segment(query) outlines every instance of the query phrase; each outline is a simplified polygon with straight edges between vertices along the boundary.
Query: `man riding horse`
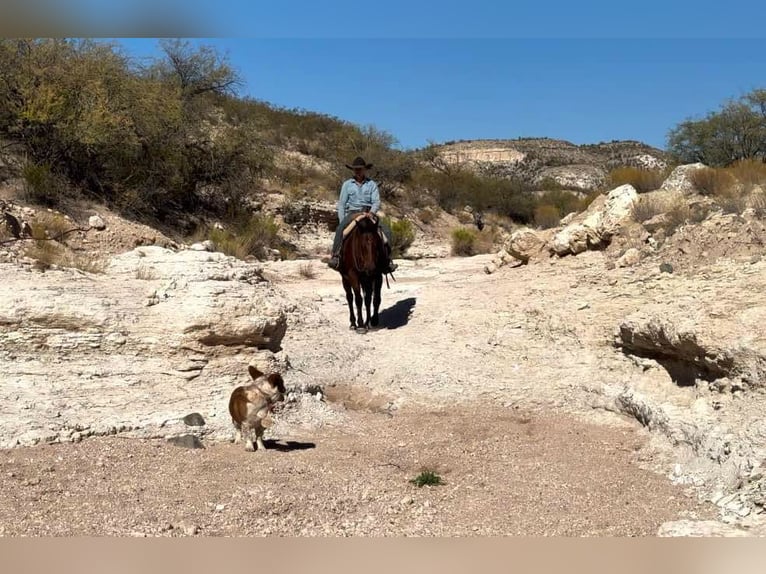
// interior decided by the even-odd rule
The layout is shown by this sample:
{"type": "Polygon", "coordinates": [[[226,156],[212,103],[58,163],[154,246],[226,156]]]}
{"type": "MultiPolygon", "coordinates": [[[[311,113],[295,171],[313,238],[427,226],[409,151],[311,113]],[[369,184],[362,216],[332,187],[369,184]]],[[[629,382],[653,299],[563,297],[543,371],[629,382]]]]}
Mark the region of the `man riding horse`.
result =
{"type": "MultiPolygon", "coordinates": [[[[354,176],[343,183],[337,205],[337,211],[340,224],[336,231],[330,259],[327,266],[340,272],[340,252],[343,240],[343,231],[357,215],[367,212],[376,215],[380,208],[380,197],[377,184],[367,176],[367,170],[371,168],[373,164],[369,164],[361,157],[356,157],[351,165],[346,164],[347,168],[353,170],[354,176]]],[[[398,266],[391,260],[391,250],[392,238],[390,229],[380,220],[379,225],[384,235],[386,267],[380,270],[384,273],[393,273],[398,266]]]]}

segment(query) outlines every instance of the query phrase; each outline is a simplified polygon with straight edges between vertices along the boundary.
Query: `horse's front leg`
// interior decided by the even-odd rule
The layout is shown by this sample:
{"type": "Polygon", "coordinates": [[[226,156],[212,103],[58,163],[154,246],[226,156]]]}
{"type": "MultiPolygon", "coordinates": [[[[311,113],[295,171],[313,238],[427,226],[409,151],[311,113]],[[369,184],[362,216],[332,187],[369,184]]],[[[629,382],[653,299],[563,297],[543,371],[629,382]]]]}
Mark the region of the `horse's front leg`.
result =
{"type": "Polygon", "coordinates": [[[366,314],[366,320],[364,326],[369,327],[371,323],[371,306],[373,294],[373,287],[374,283],[368,279],[365,281],[364,288],[364,299],[366,314]]]}
{"type": "Polygon", "coordinates": [[[373,327],[377,327],[379,324],[379,310],[381,303],[381,294],[383,279],[383,275],[377,275],[374,281],[373,288],[373,314],[370,323],[373,327]]]}
{"type": "Polygon", "coordinates": [[[360,285],[358,281],[353,285],[354,295],[357,311],[357,320],[356,324],[358,330],[363,328],[363,298],[360,285]]]}
{"type": "Polygon", "coordinates": [[[354,314],[353,301],[353,297],[352,288],[349,280],[344,277],[343,280],[343,285],[346,295],[347,302],[349,310],[349,314],[350,328],[355,330],[356,326],[356,319],[354,314]]]}

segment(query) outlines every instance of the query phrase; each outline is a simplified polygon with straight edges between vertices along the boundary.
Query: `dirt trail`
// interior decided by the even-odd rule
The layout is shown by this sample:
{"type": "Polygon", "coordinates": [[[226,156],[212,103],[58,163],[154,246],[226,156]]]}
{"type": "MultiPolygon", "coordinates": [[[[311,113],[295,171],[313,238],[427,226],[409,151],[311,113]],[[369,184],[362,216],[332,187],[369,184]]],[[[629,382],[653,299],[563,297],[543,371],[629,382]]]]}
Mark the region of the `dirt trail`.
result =
{"type": "MultiPolygon", "coordinates": [[[[319,420],[286,419],[277,422],[272,435],[281,441],[299,441],[306,448],[251,454],[233,445],[209,442],[204,450],[186,451],[159,441],[133,441],[118,437],[87,439],[81,443],[22,448],[0,452],[2,478],[15,486],[0,493],[0,522],[6,534],[264,535],[456,535],[467,534],[654,535],[662,522],[685,517],[712,517],[711,507],[698,504],[695,493],[648,469],[667,470],[665,453],[651,446],[649,433],[636,422],[592,407],[604,385],[640,376],[641,371],[609,345],[617,321],[641,303],[658,297],[678,277],[663,278],[657,292],[634,270],[605,270],[596,253],[485,275],[482,270],[489,257],[404,262],[390,290],[383,288],[382,329],[361,336],[348,330],[346,305],[338,275],[314,261],[315,278],[301,276],[302,261],[265,263],[265,273],[297,304],[282,345],[292,367],[287,385],[324,387],[332,408],[318,413],[319,420]],[[407,481],[427,466],[443,474],[446,485],[417,489],[407,481]]],[[[219,423],[226,420],[223,400],[213,415],[219,423]]],[[[670,401],[678,390],[668,386],[670,401]]]]}

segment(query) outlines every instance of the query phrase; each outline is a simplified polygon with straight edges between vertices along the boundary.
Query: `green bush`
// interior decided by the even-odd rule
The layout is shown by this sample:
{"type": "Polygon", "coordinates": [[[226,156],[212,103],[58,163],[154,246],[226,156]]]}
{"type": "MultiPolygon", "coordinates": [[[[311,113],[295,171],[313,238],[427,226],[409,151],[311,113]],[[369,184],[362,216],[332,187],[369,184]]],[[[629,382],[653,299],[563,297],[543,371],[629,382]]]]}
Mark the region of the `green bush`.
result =
{"type": "Polygon", "coordinates": [[[413,225],[410,221],[405,219],[393,220],[389,217],[385,217],[381,220],[388,226],[391,231],[392,237],[392,257],[399,258],[403,256],[412,244],[415,238],[415,233],[413,225]]]}
{"type": "Polygon", "coordinates": [[[471,256],[476,254],[477,233],[471,229],[460,227],[453,230],[451,234],[451,244],[452,254],[458,256],[471,256]]]}
{"type": "Polygon", "coordinates": [[[214,242],[217,250],[231,256],[243,259],[251,255],[262,260],[267,254],[267,249],[279,248],[279,240],[278,236],[279,226],[270,216],[256,215],[249,218],[244,218],[229,229],[206,229],[196,235],[198,239],[207,238],[214,242]]]}
{"type": "Polygon", "coordinates": [[[61,177],[52,172],[50,165],[46,164],[37,164],[32,162],[28,162],[22,167],[23,189],[23,195],[25,200],[32,203],[49,207],[60,207],[66,195],[66,184],[61,177]]]}

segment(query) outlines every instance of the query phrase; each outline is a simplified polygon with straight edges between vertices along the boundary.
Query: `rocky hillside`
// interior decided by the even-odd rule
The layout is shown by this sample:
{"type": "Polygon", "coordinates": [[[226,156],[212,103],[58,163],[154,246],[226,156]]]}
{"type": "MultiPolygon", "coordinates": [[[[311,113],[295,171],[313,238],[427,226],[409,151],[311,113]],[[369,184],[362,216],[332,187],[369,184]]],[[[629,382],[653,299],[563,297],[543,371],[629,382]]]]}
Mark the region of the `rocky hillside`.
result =
{"type": "Polygon", "coordinates": [[[451,164],[466,164],[485,174],[515,177],[529,184],[540,185],[552,181],[563,187],[585,190],[593,190],[603,187],[610,170],[619,167],[665,168],[669,158],[665,152],[637,141],[616,141],[594,144],[578,145],[562,140],[543,138],[522,138],[514,140],[477,140],[446,143],[438,147],[438,152],[442,159],[451,164]]]}

